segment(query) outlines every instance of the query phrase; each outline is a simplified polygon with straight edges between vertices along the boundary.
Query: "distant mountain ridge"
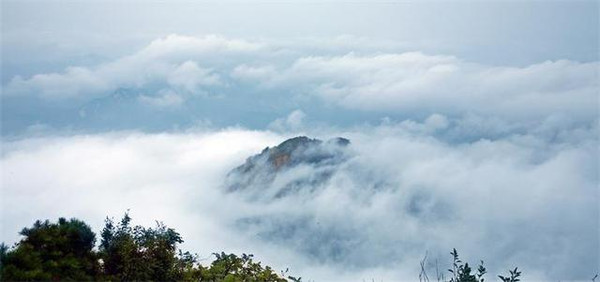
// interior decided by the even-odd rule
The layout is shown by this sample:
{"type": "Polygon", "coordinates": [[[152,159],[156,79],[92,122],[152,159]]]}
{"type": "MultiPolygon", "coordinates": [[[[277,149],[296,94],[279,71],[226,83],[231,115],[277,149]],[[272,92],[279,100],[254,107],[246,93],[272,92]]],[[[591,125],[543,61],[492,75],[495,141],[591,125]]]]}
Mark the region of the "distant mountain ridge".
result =
{"type": "Polygon", "coordinates": [[[347,148],[351,143],[348,139],[339,137],[324,141],[303,136],[299,136],[286,140],[273,148],[267,147],[260,153],[246,159],[245,163],[235,168],[227,174],[226,187],[228,191],[235,191],[255,188],[263,190],[271,187],[279,175],[286,174],[287,181],[279,182],[280,187],[275,187],[279,192],[275,197],[280,197],[301,186],[313,187],[326,181],[339,164],[348,159],[347,148]],[[309,175],[300,173],[292,173],[294,169],[304,165],[316,168],[316,172],[309,175]]]}

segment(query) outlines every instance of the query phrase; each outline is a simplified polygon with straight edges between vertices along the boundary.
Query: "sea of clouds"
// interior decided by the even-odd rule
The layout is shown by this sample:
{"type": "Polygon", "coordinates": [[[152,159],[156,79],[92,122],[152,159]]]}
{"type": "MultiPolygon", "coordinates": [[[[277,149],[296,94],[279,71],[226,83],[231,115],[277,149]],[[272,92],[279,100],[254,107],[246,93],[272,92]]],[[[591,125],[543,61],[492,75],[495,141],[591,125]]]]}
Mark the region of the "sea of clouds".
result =
{"type": "Polygon", "coordinates": [[[135,53],[102,63],[85,66],[69,66],[61,71],[35,74],[27,77],[15,76],[3,85],[3,104],[2,123],[4,135],[17,135],[30,130],[32,125],[83,130],[149,129],[160,131],[209,122],[218,127],[241,125],[263,129],[268,122],[297,108],[325,122],[347,125],[362,121],[366,118],[371,121],[386,117],[409,119],[417,117],[421,119],[436,113],[453,117],[472,115],[502,119],[519,123],[539,123],[551,117],[587,123],[597,119],[598,62],[581,62],[565,60],[546,61],[524,66],[487,65],[463,60],[454,56],[421,53],[390,42],[378,42],[350,36],[322,41],[300,40],[274,41],[233,39],[215,35],[200,37],[171,35],[155,40],[135,53]]]}
{"type": "MultiPolygon", "coordinates": [[[[131,55],[92,66],[72,66],[60,71],[13,78],[2,86],[3,118],[4,133],[1,157],[2,183],[2,241],[13,242],[19,239],[17,232],[37,219],[75,217],[88,221],[98,233],[106,216],[118,217],[129,209],[135,223],[150,225],[157,219],[178,230],[186,241],[182,247],[210,261],[210,253],[217,251],[254,253],[259,260],[311,280],[416,280],[420,261],[427,252],[431,277],[438,258],[441,272],[448,268],[452,247],[472,263],[484,260],[492,276],[518,265],[527,280],[580,280],[592,278],[600,266],[599,182],[598,62],[548,61],[526,66],[494,66],[465,61],[457,57],[409,51],[387,44],[365,44],[360,38],[341,37],[334,48],[322,43],[232,39],[219,36],[196,37],[172,35],[158,39],[131,55]],[[340,136],[350,139],[350,157],[320,189],[274,199],[255,190],[253,196],[224,192],[224,176],[248,157],[298,134],[325,139],[340,136]],[[165,125],[145,130],[158,117],[165,125]],[[231,123],[221,117],[230,114],[235,117],[231,123]]],[[[317,168],[305,166],[294,172],[305,176],[317,168]]]]}

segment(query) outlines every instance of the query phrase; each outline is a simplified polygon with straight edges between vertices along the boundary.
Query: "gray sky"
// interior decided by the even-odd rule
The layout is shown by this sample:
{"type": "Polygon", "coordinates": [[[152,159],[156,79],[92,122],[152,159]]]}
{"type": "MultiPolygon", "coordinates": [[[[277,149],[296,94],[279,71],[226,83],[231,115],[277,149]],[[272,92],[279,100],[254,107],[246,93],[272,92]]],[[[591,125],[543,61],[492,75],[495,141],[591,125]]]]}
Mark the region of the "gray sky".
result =
{"type": "Polygon", "coordinates": [[[218,34],[249,39],[259,37],[278,38],[328,37],[346,34],[365,37],[375,40],[391,40],[404,44],[406,50],[416,50],[454,55],[482,63],[525,65],[545,60],[566,59],[581,61],[594,61],[598,59],[598,1],[424,1],[420,2],[303,1],[234,1],[20,1],[2,0],[2,32],[3,82],[16,74],[30,74],[70,64],[84,64],[133,52],[154,39],[173,33],[188,35],[218,34]]]}

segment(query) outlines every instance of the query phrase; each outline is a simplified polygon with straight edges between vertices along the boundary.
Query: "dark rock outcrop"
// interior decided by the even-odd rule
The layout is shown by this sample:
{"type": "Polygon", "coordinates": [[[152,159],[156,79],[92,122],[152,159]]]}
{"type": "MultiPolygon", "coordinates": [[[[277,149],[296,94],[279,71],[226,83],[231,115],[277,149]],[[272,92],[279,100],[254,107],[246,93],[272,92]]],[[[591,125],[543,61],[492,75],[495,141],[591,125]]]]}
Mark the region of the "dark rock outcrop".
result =
{"type": "Polygon", "coordinates": [[[312,188],[327,181],[339,164],[347,160],[348,156],[347,150],[350,140],[343,138],[335,138],[325,141],[299,136],[287,140],[272,148],[267,147],[261,153],[248,158],[245,163],[234,169],[227,175],[226,186],[228,191],[234,191],[248,189],[257,189],[262,190],[270,188],[279,175],[286,175],[286,181],[279,183],[280,187],[275,187],[277,198],[302,187],[312,188]],[[307,165],[311,170],[307,173],[294,173],[293,169],[307,165]]]}

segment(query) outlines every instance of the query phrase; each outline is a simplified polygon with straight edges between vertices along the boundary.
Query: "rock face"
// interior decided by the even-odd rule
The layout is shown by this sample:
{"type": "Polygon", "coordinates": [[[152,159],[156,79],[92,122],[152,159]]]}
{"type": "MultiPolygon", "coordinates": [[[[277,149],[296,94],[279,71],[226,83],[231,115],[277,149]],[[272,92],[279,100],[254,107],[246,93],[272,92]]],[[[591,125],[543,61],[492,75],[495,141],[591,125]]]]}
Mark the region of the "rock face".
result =
{"type": "Polygon", "coordinates": [[[344,138],[334,138],[324,142],[317,139],[313,139],[303,136],[299,136],[287,140],[272,148],[267,147],[261,153],[248,158],[245,163],[234,169],[227,175],[226,186],[228,191],[246,190],[255,189],[263,192],[269,190],[275,193],[274,197],[280,197],[286,194],[302,188],[300,186],[309,187],[303,189],[311,189],[327,180],[338,165],[348,159],[347,148],[351,141],[344,138]]]}

